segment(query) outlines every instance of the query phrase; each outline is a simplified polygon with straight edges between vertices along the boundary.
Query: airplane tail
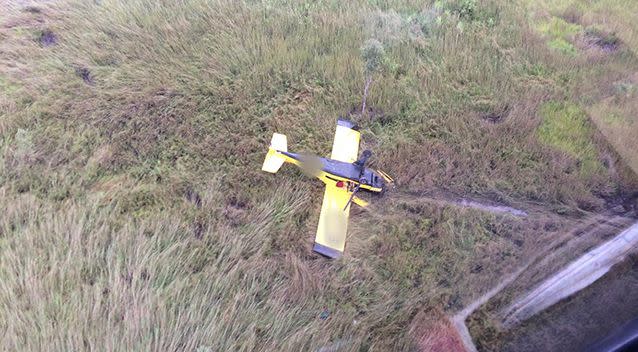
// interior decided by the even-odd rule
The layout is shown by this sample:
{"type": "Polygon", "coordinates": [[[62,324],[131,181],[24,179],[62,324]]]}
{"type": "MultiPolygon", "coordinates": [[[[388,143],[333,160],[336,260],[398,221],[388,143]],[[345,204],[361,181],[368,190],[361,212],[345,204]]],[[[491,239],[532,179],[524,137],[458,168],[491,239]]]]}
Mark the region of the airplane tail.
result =
{"type": "Polygon", "coordinates": [[[272,173],[276,173],[283,164],[285,160],[279,152],[287,152],[287,140],[286,136],[282,134],[274,133],[271,142],[267,155],[262,166],[262,170],[268,172],[272,173]]]}

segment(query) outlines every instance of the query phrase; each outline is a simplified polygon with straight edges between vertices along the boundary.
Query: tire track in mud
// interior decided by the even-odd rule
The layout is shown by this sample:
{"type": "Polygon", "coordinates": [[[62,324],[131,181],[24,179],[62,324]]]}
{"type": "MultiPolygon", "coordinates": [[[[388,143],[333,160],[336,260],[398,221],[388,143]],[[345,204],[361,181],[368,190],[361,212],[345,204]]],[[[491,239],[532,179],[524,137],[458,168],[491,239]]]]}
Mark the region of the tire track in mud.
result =
{"type": "Polygon", "coordinates": [[[393,200],[412,202],[424,202],[434,204],[440,206],[448,206],[460,208],[467,208],[479,210],[490,213],[497,214],[507,214],[523,218],[530,216],[528,209],[532,209],[536,207],[530,204],[520,205],[505,204],[477,197],[461,196],[455,193],[446,191],[423,192],[399,190],[395,190],[389,192],[393,200]]]}

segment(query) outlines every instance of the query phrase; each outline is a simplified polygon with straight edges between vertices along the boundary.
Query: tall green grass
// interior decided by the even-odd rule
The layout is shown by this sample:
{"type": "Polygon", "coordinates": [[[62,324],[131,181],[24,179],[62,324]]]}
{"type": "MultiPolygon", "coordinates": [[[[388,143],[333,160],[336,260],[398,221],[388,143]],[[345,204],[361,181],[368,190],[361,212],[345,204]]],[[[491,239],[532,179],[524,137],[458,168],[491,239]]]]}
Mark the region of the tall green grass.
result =
{"type": "Polygon", "coordinates": [[[595,147],[592,141],[592,134],[591,125],[584,111],[573,105],[550,102],[545,105],[541,108],[540,112],[543,117],[543,122],[538,131],[540,141],[556,148],[576,158],[580,164],[579,168],[582,173],[589,174],[601,171],[602,167],[596,153],[595,147]]]}
{"type": "MultiPolygon", "coordinates": [[[[593,66],[588,60],[551,51],[520,4],[496,1],[390,2],[383,1],[323,2],[274,1],[244,2],[191,0],[179,2],[127,1],[107,0],[98,2],[71,1],[25,8],[17,3],[6,3],[0,16],[0,198],[4,214],[0,219],[0,307],[1,347],[10,350],[312,350],[336,344],[345,350],[409,350],[415,346],[409,328],[415,315],[432,308],[453,313],[494,282],[520,258],[535,230],[519,220],[434,205],[409,195],[439,189],[501,201],[530,200],[575,208],[587,205],[602,211],[602,196],[611,196],[626,182],[604,168],[594,177],[571,172],[575,157],[560,154],[561,146],[538,138],[545,123],[538,107],[548,100],[582,102],[580,92],[593,66]],[[287,166],[275,177],[258,170],[273,131],[287,133],[290,149],[328,155],[338,115],[347,116],[362,125],[362,147],[375,151],[374,164],[397,178],[397,189],[365,212],[353,211],[344,259],[329,261],[310,252],[321,201],[321,185],[287,166]],[[370,87],[367,113],[360,114],[366,74],[360,48],[369,38],[380,42],[385,55],[370,87]],[[54,33],[56,43],[44,45],[41,33],[54,33]]],[[[599,76],[635,61],[629,56],[595,68],[599,76]]],[[[591,149],[588,158],[595,159],[607,146],[584,140],[591,149]]]]}

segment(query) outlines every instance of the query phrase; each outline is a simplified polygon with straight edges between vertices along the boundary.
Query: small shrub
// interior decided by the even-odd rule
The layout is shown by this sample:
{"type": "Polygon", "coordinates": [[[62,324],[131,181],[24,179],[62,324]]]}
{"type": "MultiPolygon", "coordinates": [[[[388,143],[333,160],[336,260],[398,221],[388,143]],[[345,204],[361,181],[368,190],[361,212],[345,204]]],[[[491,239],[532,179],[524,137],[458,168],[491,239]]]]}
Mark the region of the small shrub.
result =
{"type": "Polygon", "coordinates": [[[449,15],[457,17],[460,20],[459,27],[464,27],[463,23],[472,23],[483,24],[492,27],[498,22],[498,8],[491,6],[485,6],[476,0],[440,0],[435,3],[435,8],[439,9],[449,15]]]}
{"type": "Polygon", "coordinates": [[[365,71],[367,76],[373,74],[379,70],[382,64],[385,55],[385,51],[382,44],[378,40],[374,39],[369,39],[364,44],[361,49],[361,56],[365,63],[365,71]]]}
{"type": "Polygon", "coordinates": [[[478,19],[476,18],[477,12],[477,0],[459,0],[459,1],[452,3],[450,7],[460,18],[472,21],[478,19]]]}
{"type": "Polygon", "coordinates": [[[614,88],[614,93],[618,96],[629,96],[637,92],[638,91],[638,87],[634,84],[630,82],[617,82],[613,84],[614,88]]]}
{"type": "Polygon", "coordinates": [[[437,19],[441,12],[435,8],[430,8],[412,16],[408,20],[409,26],[410,24],[409,35],[412,37],[419,37],[426,36],[430,35],[433,31],[435,27],[437,19]]]}

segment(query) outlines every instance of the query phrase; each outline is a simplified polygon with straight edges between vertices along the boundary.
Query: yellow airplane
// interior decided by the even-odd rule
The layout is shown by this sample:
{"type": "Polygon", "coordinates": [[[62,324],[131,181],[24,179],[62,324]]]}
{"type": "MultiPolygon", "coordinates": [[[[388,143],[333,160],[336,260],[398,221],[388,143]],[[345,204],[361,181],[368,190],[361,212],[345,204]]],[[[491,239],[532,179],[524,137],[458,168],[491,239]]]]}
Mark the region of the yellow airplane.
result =
{"type": "Polygon", "coordinates": [[[360,133],[356,125],[352,121],[338,118],[331,158],[312,157],[287,151],[287,137],[282,134],[274,133],[262,169],[267,172],[276,173],[285,161],[301,167],[306,170],[312,169],[311,173],[326,184],[322,206],[313,250],[318,253],[331,258],[339,258],[344,250],[350,206],[352,202],[365,208],[369,203],[355,195],[361,189],[379,193],[384,192],[393,179],[382,171],[369,169],[365,165],[372,153],[367,150],[362,153],[361,157],[357,159],[360,139],[360,133]]]}

